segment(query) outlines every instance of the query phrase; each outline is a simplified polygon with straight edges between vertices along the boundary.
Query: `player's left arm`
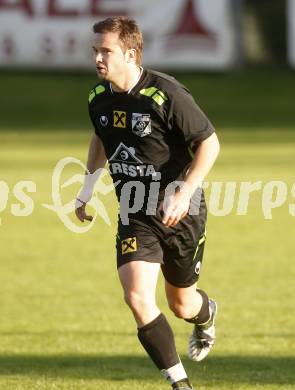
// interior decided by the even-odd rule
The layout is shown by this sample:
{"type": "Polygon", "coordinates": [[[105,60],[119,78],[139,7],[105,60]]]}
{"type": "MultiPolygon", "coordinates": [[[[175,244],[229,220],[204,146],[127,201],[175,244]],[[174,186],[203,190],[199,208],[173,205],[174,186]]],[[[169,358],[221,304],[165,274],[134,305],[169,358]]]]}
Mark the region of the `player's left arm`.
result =
{"type": "Polygon", "coordinates": [[[196,150],[194,158],[187,173],[184,181],[188,189],[190,195],[192,196],[198,187],[200,187],[205,178],[211,169],[218,155],[220,150],[220,146],[218,138],[214,131],[209,137],[202,141],[196,150]]]}
{"type": "Polygon", "coordinates": [[[163,206],[164,212],[162,222],[168,227],[173,227],[188,213],[191,199],[197,189],[201,187],[204,179],[212,167],[219,153],[220,147],[216,133],[214,132],[207,138],[201,142],[199,144],[195,152],[195,155],[189,169],[186,174],[183,184],[180,190],[176,191],[174,195],[166,199],[163,206]]]}

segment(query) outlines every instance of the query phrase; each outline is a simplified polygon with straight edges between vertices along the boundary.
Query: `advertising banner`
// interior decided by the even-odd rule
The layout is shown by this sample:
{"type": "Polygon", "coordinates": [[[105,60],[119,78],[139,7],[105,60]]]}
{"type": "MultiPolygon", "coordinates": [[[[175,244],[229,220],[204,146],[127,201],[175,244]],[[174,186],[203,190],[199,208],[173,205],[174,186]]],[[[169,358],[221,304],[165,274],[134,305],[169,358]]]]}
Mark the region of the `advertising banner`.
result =
{"type": "Polygon", "coordinates": [[[85,0],[0,0],[0,66],[5,67],[71,68],[80,69],[87,69],[92,67],[91,48],[91,31],[93,23],[113,15],[125,15],[135,19],[139,24],[143,32],[145,45],[143,61],[145,66],[169,69],[223,69],[233,66],[237,58],[236,42],[237,37],[231,0],[85,0]]]}

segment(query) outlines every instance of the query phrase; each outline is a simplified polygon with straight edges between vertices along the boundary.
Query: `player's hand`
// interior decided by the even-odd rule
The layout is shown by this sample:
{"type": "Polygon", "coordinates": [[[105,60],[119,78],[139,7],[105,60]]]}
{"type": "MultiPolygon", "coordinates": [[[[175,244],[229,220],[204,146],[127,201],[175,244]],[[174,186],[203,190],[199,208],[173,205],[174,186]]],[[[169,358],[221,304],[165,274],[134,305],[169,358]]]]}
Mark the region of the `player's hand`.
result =
{"type": "Polygon", "coordinates": [[[87,215],[86,210],[86,203],[81,201],[78,199],[77,198],[76,203],[75,213],[78,219],[82,222],[83,222],[86,220],[91,222],[93,219],[94,218],[90,215],[87,215]]]}
{"type": "Polygon", "coordinates": [[[160,204],[160,209],[163,213],[162,223],[167,227],[174,227],[180,220],[186,216],[189,210],[190,204],[190,200],[191,196],[186,192],[179,191],[174,194],[165,198],[161,205],[160,204]]]}

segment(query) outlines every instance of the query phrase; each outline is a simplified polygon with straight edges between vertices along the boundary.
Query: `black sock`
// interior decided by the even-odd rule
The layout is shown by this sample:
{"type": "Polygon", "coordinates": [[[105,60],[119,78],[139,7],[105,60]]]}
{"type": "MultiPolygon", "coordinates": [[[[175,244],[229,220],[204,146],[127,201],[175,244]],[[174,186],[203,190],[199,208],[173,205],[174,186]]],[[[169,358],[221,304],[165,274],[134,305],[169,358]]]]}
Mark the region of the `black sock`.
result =
{"type": "Polygon", "coordinates": [[[197,289],[198,293],[201,295],[203,300],[201,308],[198,314],[194,317],[190,319],[186,319],[186,321],[191,323],[198,324],[203,324],[207,322],[210,318],[209,305],[209,300],[207,295],[203,290],[197,289]]]}
{"type": "Polygon", "coordinates": [[[154,363],[160,370],[167,369],[179,363],[180,361],[179,357],[176,351],[174,336],[171,328],[164,315],[161,313],[158,317],[148,324],[138,329],[138,337],[142,345],[154,363]]]}

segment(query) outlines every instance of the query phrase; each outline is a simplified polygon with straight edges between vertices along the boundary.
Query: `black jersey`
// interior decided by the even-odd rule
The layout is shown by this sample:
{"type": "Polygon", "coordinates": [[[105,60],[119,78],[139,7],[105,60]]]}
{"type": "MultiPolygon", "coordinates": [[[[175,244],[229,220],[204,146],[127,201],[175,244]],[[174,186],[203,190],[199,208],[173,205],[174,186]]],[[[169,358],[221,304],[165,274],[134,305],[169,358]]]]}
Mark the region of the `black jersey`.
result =
{"type": "Polygon", "coordinates": [[[192,149],[214,132],[213,126],[197,105],[188,90],[172,77],[158,72],[144,69],[138,82],[130,91],[117,93],[112,90],[109,82],[103,81],[99,83],[89,92],[89,114],[97,134],[103,143],[108,161],[110,174],[116,186],[116,193],[119,200],[123,184],[132,181],[139,181],[144,184],[147,191],[152,181],[160,181],[160,194],[162,194],[169,183],[178,180],[182,180],[185,172],[192,159],[191,155],[192,149]]]}

